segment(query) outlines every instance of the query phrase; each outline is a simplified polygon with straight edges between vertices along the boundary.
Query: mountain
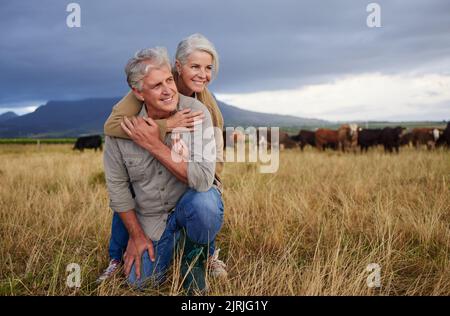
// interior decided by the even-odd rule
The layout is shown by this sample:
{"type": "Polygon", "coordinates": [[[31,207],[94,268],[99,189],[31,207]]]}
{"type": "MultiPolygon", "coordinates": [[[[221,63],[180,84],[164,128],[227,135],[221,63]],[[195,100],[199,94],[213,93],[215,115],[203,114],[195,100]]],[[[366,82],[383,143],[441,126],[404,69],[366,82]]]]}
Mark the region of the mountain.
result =
{"type": "Polygon", "coordinates": [[[50,101],[46,104],[37,108],[34,112],[9,120],[0,124],[0,137],[75,137],[84,134],[95,134],[103,132],[103,125],[109,114],[113,105],[120,100],[118,98],[95,98],[83,100],[73,101],[50,101]]]}
{"type": "MultiPolygon", "coordinates": [[[[75,101],[50,101],[46,104],[39,107],[33,112],[22,116],[8,119],[0,124],[0,137],[76,137],[84,134],[103,134],[103,127],[104,123],[111,112],[112,106],[118,102],[120,98],[93,98],[75,101]]],[[[256,126],[303,127],[323,125],[329,122],[312,119],[308,119],[292,116],[262,113],[249,111],[238,108],[219,101],[219,106],[222,112],[226,126],[256,126]]]]}
{"type": "Polygon", "coordinates": [[[0,122],[4,122],[13,118],[15,118],[19,116],[15,113],[11,111],[7,111],[9,112],[6,112],[2,114],[0,114],[0,122]]]}
{"type": "Polygon", "coordinates": [[[225,103],[218,100],[219,109],[220,108],[224,118],[225,126],[240,126],[244,127],[249,126],[253,126],[257,127],[262,126],[297,127],[312,127],[331,124],[329,122],[322,120],[297,117],[297,116],[284,115],[264,113],[245,110],[225,103]]]}

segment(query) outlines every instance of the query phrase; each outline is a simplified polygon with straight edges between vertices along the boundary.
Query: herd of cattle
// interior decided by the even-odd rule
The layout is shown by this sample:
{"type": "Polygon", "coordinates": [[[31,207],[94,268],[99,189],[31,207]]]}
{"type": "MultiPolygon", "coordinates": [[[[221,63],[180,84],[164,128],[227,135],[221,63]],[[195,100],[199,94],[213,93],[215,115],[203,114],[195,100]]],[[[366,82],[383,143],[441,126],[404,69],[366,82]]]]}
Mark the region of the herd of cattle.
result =
{"type": "MultiPolygon", "coordinates": [[[[295,148],[300,147],[302,151],[305,146],[309,145],[320,150],[330,149],[346,151],[356,151],[359,147],[362,152],[366,152],[371,147],[382,145],[386,152],[399,152],[399,148],[406,145],[418,148],[424,146],[431,150],[436,147],[443,146],[450,147],[450,123],[448,123],[445,129],[431,128],[416,128],[409,130],[403,127],[386,127],[382,129],[363,129],[354,124],[344,124],[337,130],[320,128],[315,131],[304,130],[300,130],[298,134],[294,136],[290,136],[285,132],[280,132],[279,137],[279,143],[281,148],[295,148]]],[[[272,137],[269,129],[266,135],[262,136],[257,130],[257,141],[259,145],[265,145],[270,146],[272,137]]],[[[234,134],[234,139],[225,142],[225,145],[234,144],[239,135],[234,134]]]]}
{"type": "MultiPolygon", "coordinates": [[[[300,130],[298,134],[294,136],[290,136],[285,132],[280,132],[279,137],[279,142],[280,148],[299,148],[303,151],[304,147],[308,145],[318,148],[320,150],[330,149],[346,151],[356,151],[359,146],[361,152],[366,152],[371,147],[382,145],[386,152],[398,152],[401,146],[411,145],[417,148],[425,146],[430,150],[436,147],[445,146],[450,148],[450,121],[445,129],[431,128],[416,128],[409,130],[399,126],[394,128],[388,127],[381,129],[363,129],[354,124],[344,124],[337,130],[320,128],[315,131],[304,130],[300,130]]],[[[93,135],[78,138],[73,148],[82,151],[86,148],[90,148],[102,150],[102,137],[99,135],[93,135]]],[[[271,134],[269,128],[266,133],[261,133],[257,129],[257,144],[265,146],[271,146],[271,134]]],[[[224,130],[224,146],[233,146],[240,137],[246,139],[244,135],[234,132],[229,140],[224,130]]]]}
{"type": "MultiPolygon", "coordinates": [[[[411,130],[401,127],[386,127],[382,129],[364,129],[360,128],[355,124],[346,124],[341,126],[338,130],[320,129],[313,131],[300,130],[299,134],[289,138],[298,144],[302,150],[306,145],[310,145],[319,149],[324,150],[328,148],[345,151],[354,151],[359,147],[362,152],[366,152],[371,147],[382,145],[386,152],[399,152],[400,146],[413,146],[417,148],[424,146],[431,150],[437,146],[446,146],[450,147],[450,122],[445,129],[431,128],[415,128],[411,130]]],[[[282,140],[286,140],[286,134],[282,138],[280,134],[280,145],[283,145],[282,140]]],[[[293,147],[291,143],[287,141],[288,146],[284,145],[284,147],[293,147]]]]}

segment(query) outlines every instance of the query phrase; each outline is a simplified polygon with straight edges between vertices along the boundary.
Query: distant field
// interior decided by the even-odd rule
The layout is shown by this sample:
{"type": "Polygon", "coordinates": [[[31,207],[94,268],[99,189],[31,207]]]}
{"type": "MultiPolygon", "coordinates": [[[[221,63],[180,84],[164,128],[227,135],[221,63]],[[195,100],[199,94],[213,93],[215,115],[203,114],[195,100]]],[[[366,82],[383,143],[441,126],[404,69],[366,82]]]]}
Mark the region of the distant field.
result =
{"type": "MultiPolygon", "coordinates": [[[[259,174],[255,163],[227,163],[223,173],[225,212],[225,224],[216,241],[223,259],[228,265],[229,281],[211,280],[211,295],[450,295],[450,152],[403,149],[399,155],[385,155],[380,148],[365,155],[320,152],[308,147],[303,154],[299,149],[281,152],[279,172],[272,174],[259,174]],[[370,272],[365,270],[370,263],[379,264],[381,288],[369,288],[366,282],[370,272]]],[[[89,150],[82,153],[71,150],[71,145],[43,145],[5,145],[0,147],[0,295],[179,295],[180,282],[175,270],[171,270],[167,283],[158,289],[136,292],[128,288],[120,277],[97,287],[94,280],[108,263],[108,243],[111,219],[102,165],[102,154],[89,150]],[[77,263],[81,266],[82,284],[78,290],[66,287],[66,268],[69,263],[77,263]]]]}
{"type": "Polygon", "coordinates": [[[0,138],[0,144],[73,144],[76,142],[76,138],[47,138],[42,139],[24,138],[0,138]]]}

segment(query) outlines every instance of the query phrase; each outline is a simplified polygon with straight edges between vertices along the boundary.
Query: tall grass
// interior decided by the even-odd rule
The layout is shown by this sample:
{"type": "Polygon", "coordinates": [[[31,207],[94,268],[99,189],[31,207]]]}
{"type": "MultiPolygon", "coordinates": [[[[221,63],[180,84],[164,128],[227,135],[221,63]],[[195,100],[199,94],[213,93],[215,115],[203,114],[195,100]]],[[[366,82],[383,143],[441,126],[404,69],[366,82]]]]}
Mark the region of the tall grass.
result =
{"type": "MultiPolygon", "coordinates": [[[[310,149],[302,153],[298,150],[286,150],[281,153],[279,171],[274,174],[259,174],[254,163],[227,163],[223,176],[224,184],[225,222],[216,242],[221,249],[221,258],[228,264],[229,280],[210,279],[212,295],[450,295],[450,153],[443,151],[430,152],[407,149],[396,155],[387,155],[377,149],[365,155],[341,154],[332,152],[320,153],[310,149]],[[381,270],[381,288],[368,288],[366,280],[370,273],[365,269],[369,263],[377,263],[381,270]]],[[[109,261],[107,250],[111,219],[104,179],[101,154],[91,151],[73,152],[70,145],[1,145],[0,153],[0,295],[179,295],[181,283],[177,266],[170,270],[167,282],[159,288],[141,292],[130,290],[120,275],[98,287],[95,283],[96,278],[109,261]],[[80,289],[68,288],[66,266],[71,262],[80,264],[82,279],[80,289]]]]}

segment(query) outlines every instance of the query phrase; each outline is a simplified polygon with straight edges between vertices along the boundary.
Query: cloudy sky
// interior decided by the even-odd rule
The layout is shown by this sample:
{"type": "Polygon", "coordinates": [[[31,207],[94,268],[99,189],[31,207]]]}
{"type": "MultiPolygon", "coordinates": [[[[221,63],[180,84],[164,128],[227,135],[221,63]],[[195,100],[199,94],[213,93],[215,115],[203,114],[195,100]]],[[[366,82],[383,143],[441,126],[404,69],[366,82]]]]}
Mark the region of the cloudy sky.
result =
{"type": "Polygon", "coordinates": [[[75,1],[53,0],[28,1],[20,0],[0,0],[0,113],[11,110],[23,115],[50,100],[70,100],[91,97],[106,97],[121,96],[128,90],[123,69],[126,62],[139,48],[165,45],[173,56],[178,41],[197,31],[207,36],[216,46],[221,58],[220,74],[210,88],[222,101],[250,110],[335,120],[450,120],[450,0],[377,0],[306,0],[166,0],[162,1],[121,0],[81,0],[75,1]],[[69,14],[66,9],[70,2],[77,2],[81,8],[81,27],[69,28],[65,20],[69,14]],[[367,6],[372,2],[378,3],[381,9],[381,27],[367,27],[367,6]]]}

